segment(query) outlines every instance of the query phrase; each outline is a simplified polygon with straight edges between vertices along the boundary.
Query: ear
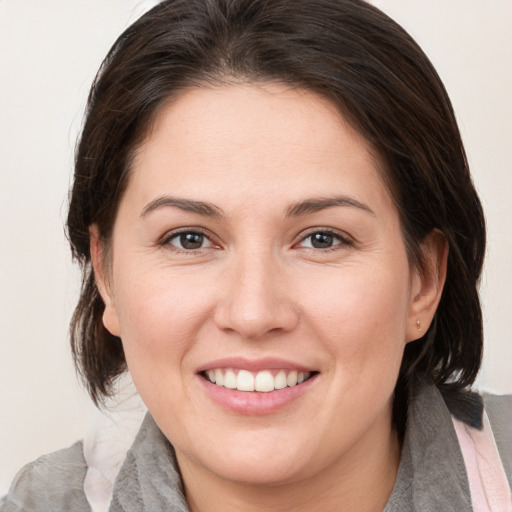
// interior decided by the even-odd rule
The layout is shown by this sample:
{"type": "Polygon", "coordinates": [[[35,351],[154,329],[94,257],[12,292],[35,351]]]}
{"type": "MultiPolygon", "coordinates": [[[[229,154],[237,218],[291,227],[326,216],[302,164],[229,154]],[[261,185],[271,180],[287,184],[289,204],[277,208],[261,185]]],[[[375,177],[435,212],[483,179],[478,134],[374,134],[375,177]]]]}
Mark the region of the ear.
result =
{"type": "Polygon", "coordinates": [[[120,336],[120,332],[119,321],[108,269],[106,268],[105,251],[104,242],[100,239],[99,230],[96,225],[91,225],[89,228],[91,261],[92,263],[96,284],[101,297],[105,305],[103,316],[103,323],[106,329],[112,334],[116,336],[120,336]]]}
{"type": "Polygon", "coordinates": [[[448,244],[443,234],[437,230],[433,230],[421,245],[424,264],[422,268],[415,269],[412,280],[411,293],[411,300],[407,324],[407,342],[421,338],[428,329],[433,319],[441,297],[446,278],[448,251],[448,244]]]}

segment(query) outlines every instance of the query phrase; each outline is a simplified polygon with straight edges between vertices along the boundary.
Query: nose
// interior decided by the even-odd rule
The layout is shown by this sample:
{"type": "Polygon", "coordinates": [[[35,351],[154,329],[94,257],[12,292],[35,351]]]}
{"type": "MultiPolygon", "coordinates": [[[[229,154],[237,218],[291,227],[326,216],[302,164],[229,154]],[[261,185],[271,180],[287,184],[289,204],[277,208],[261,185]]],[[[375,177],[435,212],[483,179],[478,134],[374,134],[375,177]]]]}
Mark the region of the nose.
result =
{"type": "Polygon", "coordinates": [[[269,255],[252,253],[246,254],[237,259],[226,272],[223,281],[218,284],[222,290],[221,297],[216,307],[215,314],[215,322],[217,327],[225,331],[234,332],[246,339],[254,340],[263,339],[266,335],[282,333],[293,330],[299,322],[298,308],[292,298],[293,294],[282,267],[274,256],[269,255]]]}

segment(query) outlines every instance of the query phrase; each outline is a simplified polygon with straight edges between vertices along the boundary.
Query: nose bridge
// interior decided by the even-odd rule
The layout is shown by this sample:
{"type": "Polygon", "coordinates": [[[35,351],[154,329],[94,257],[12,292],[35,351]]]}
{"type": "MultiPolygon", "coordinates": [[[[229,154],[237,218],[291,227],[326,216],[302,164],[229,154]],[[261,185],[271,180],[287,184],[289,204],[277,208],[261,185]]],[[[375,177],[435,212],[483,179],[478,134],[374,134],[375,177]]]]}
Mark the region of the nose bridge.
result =
{"type": "Polygon", "coordinates": [[[217,314],[217,324],[223,329],[235,331],[244,338],[257,339],[272,331],[284,331],[292,329],[297,322],[297,314],[284,282],[284,277],[279,259],[270,248],[263,249],[247,247],[235,256],[226,273],[226,282],[220,286],[225,287],[224,301],[218,305],[217,314]]]}

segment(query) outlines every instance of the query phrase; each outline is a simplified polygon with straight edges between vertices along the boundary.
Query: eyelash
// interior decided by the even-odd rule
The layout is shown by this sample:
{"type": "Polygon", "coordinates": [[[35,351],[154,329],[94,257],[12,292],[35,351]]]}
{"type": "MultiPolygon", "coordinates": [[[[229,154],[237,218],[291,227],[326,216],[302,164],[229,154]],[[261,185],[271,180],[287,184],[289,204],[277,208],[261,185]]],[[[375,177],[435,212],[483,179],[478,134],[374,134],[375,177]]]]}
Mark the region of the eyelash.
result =
{"type": "Polygon", "coordinates": [[[172,240],[177,239],[181,236],[186,235],[198,235],[202,236],[207,240],[213,245],[217,245],[212,240],[212,236],[207,232],[200,228],[186,228],[166,234],[158,243],[159,246],[166,247],[176,252],[184,254],[201,254],[205,250],[211,249],[210,247],[206,248],[190,249],[182,248],[175,246],[171,243],[172,240]]]}
{"type": "Polygon", "coordinates": [[[344,247],[349,247],[353,246],[353,240],[349,238],[347,234],[328,228],[315,228],[302,235],[299,241],[295,246],[301,243],[303,243],[309,238],[313,236],[318,234],[331,236],[339,242],[332,246],[326,248],[304,247],[304,249],[313,251],[317,253],[320,252],[324,253],[340,249],[344,247]]]}
{"type": "MultiPolygon", "coordinates": [[[[296,247],[303,243],[309,238],[318,234],[332,236],[338,243],[327,248],[309,247],[302,248],[316,253],[321,252],[323,253],[339,249],[343,247],[348,247],[353,246],[353,242],[348,236],[330,228],[314,228],[301,236],[300,240],[291,247],[296,247]]],[[[200,254],[205,250],[209,249],[212,247],[204,248],[191,249],[181,248],[174,245],[170,242],[184,235],[199,235],[210,241],[211,244],[216,245],[209,233],[200,228],[187,228],[169,233],[162,238],[158,243],[159,246],[171,248],[176,252],[186,254],[200,254]]]]}

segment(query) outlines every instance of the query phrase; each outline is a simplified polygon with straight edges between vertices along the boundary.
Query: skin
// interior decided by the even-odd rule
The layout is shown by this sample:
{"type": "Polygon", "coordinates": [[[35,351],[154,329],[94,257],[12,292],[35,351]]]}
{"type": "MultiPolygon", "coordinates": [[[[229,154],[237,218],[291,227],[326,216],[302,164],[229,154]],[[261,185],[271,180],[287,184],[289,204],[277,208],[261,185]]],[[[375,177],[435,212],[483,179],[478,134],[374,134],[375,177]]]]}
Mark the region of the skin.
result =
{"type": "Polygon", "coordinates": [[[401,450],[392,426],[391,401],[405,344],[421,336],[430,323],[438,303],[444,281],[446,249],[439,237],[431,236],[423,246],[427,266],[422,275],[410,267],[401,232],[398,213],[368,145],[328,101],[312,93],[273,84],[191,89],[164,107],[137,153],[126,192],[120,203],[107,267],[95,225],[91,227],[91,251],[99,288],[105,302],[104,326],[122,339],[128,366],[139,392],[155,420],[175,448],[191,511],[272,510],[382,510],[393,489],[401,450]],[[299,397],[267,414],[246,414],[226,409],[205,392],[204,379],[197,373],[200,367],[224,357],[240,357],[251,361],[274,356],[318,372],[299,397]],[[211,203],[219,216],[189,211],[161,200],[162,196],[211,203]],[[183,249],[176,229],[205,234],[199,249],[183,249]],[[349,201],[342,204],[290,211],[296,203],[336,197],[349,201]],[[334,232],[330,248],[313,247],[311,233],[334,232]]]}

